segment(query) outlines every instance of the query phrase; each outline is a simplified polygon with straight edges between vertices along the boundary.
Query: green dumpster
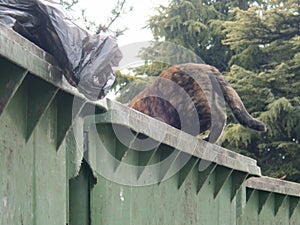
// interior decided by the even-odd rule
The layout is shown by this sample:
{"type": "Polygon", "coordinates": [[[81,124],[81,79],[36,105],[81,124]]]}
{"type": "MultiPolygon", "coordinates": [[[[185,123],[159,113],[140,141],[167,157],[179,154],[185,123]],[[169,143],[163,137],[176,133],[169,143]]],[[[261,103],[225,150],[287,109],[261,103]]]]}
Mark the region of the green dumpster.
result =
{"type": "Polygon", "coordinates": [[[108,225],[117,224],[128,225],[153,224],[232,225],[270,224],[300,225],[299,184],[279,180],[261,176],[260,169],[254,160],[196,138],[111,100],[92,102],[87,100],[66,82],[54,59],[49,55],[13,31],[0,24],[0,206],[0,224],[19,225],[67,224],[72,225],[108,225]]]}

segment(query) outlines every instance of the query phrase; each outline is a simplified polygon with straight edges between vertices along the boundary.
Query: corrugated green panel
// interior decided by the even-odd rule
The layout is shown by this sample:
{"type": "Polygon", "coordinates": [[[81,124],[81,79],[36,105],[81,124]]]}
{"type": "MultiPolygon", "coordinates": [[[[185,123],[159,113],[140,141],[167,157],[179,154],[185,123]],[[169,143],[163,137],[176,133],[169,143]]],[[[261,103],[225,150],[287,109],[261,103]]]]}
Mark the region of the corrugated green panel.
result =
{"type": "Polygon", "coordinates": [[[290,210],[290,202],[293,197],[287,196],[280,194],[258,190],[254,190],[247,188],[247,191],[250,197],[244,205],[241,216],[237,217],[237,224],[246,225],[280,225],[299,224],[299,215],[300,211],[298,205],[291,217],[289,216],[290,210]],[[280,206],[277,205],[280,204],[280,206]]]}
{"type": "Polygon", "coordinates": [[[230,179],[224,183],[223,188],[218,196],[214,199],[215,182],[215,175],[210,176],[204,185],[201,192],[197,195],[197,176],[192,175],[198,171],[194,170],[189,175],[179,190],[177,189],[178,177],[177,175],[159,184],[147,186],[133,187],[121,185],[107,180],[99,176],[98,183],[92,191],[92,224],[97,225],[103,224],[108,225],[113,225],[122,224],[126,225],[137,224],[146,224],[150,225],[157,224],[172,224],[179,225],[188,224],[193,225],[197,224],[201,225],[214,224],[226,224],[231,225],[235,224],[235,201],[231,203],[230,194],[231,190],[230,179]]]}
{"type": "Polygon", "coordinates": [[[56,121],[57,127],[56,144],[57,149],[59,149],[59,148],[65,139],[75,119],[72,114],[74,96],[71,95],[67,93],[60,91],[57,95],[56,103],[57,105],[57,117],[55,123],[56,121]]]}
{"type": "Polygon", "coordinates": [[[93,175],[90,168],[86,162],[84,161],[81,165],[80,171],[77,177],[73,178],[69,181],[69,225],[89,225],[91,220],[90,207],[90,191],[95,182],[93,175]]]}
{"type": "MultiPolygon", "coordinates": [[[[298,203],[296,208],[295,209],[293,214],[291,215],[290,220],[290,225],[299,225],[300,223],[300,204],[298,203]]],[[[285,207],[288,208],[288,206],[285,207]]]]}
{"type": "Polygon", "coordinates": [[[69,179],[73,178],[78,175],[80,168],[82,160],[83,154],[83,135],[82,135],[78,135],[77,131],[73,131],[77,129],[81,129],[81,134],[82,134],[82,123],[78,120],[74,125],[73,129],[71,129],[66,138],[65,144],[67,157],[66,160],[66,170],[67,178],[69,179]]]}
{"type": "Polygon", "coordinates": [[[36,224],[64,224],[66,221],[66,214],[65,210],[66,206],[66,164],[65,165],[66,153],[65,148],[63,148],[58,151],[56,149],[56,123],[57,109],[56,102],[53,102],[43,117],[34,133],[35,165],[34,171],[35,175],[36,203],[36,208],[35,212],[36,220],[36,224]]]}
{"type": "Polygon", "coordinates": [[[28,72],[28,71],[25,70],[17,66],[1,57],[0,58],[0,118],[2,113],[3,112],[14,95],[23,81],[28,72]]]}
{"type": "MultiPolygon", "coordinates": [[[[275,210],[275,218],[276,224],[281,225],[289,224],[287,223],[290,222],[289,213],[289,204],[288,200],[286,196],[281,196],[278,194],[274,194],[274,200],[275,208],[276,210],[276,205],[279,203],[280,199],[278,198],[283,197],[285,197],[281,200],[283,200],[280,205],[277,212],[277,214],[275,210]]],[[[300,220],[298,220],[298,224],[299,222],[300,220]]]]}
{"type": "MultiPolygon", "coordinates": [[[[193,156],[179,151],[165,144],[160,144],[159,147],[138,151],[131,149],[141,147],[135,144],[136,133],[131,133],[132,139],[127,138],[127,146],[119,141],[131,131],[123,125],[113,125],[109,123],[110,119],[108,113],[94,118],[96,125],[85,128],[89,137],[88,146],[89,156],[92,156],[92,166],[98,174],[98,182],[92,190],[91,200],[92,224],[103,224],[107,225],[122,224],[176,224],[180,225],[187,224],[203,224],[232,225],[236,224],[236,208],[235,193],[241,186],[248,173],[234,171],[230,168],[219,165],[206,160],[198,160],[193,156]],[[155,180],[154,184],[147,183],[147,178],[155,180]],[[169,176],[172,169],[177,172],[169,176]],[[144,179],[145,183],[139,183],[140,179],[144,179]],[[160,165],[154,168],[150,167],[156,164],[160,165]],[[136,169],[140,165],[144,170],[136,169]],[[168,162],[166,165],[160,162],[168,162]],[[160,181],[166,176],[166,180],[160,181]],[[120,133],[124,135],[119,137],[120,133]]],[[[231,154],[225,163],[229,162],[231,159],[236,160],[231,154]]],[[[118,114],[111,113],[112,118],[118,114]]],[[[185,150],[190,151],[187,144],[185,150]]],[[[217,161],[222,159],[216,157],[217,161]]]]}
{"type": "Polygon", "coordinates": [[[33,215],[35,192],[33,186],[34,177],[33,173],[34,163],[34,153],[33,148],[26,144],[25,138],[26,130],[26,105],[27,99],[26,94],[26,87],[22,86],[17,92],[15,96],[11,98],[10,103],[6,108],[1,117],[0,122],[0,157],[1,161],[0,166],[0,224],[34,224],[34,213],[33,215]]]}
{"type": "MultiPolygon", "coordinates": [[[[92,220],[92,224],[96,225],[101,224],[109,225],[122,224],[126,225],[137,224],[173,224],[177,225],[190,224],[201,224],[205,225],[210,224],[223,224],[234,225],[236,220],[236,212],[235,201],[231,201],[232,185],[232,178],[225,168],[226,179],[220,179],[220,175],[215,174],[220,170],[211,170],[209,164],[206,169],[208,172],[199,173],[199,163],[195,166],[195,161],[191,160],[190,163],[194,165],[189,167],[190,172],[183,172],[186,176],[182,184],[182,173],[178,172],[166,180],[155,184],[143,186],[130,186],[111,181],[103,177],[98,174],[98,182],[92,190],[91,200],[92,220]],[[198,193],[199,182],[201,182],[201,191],[198,193]],[[217,189],[219,194],[215,195],[217,189]]],[[[97,148],[101,153],[101,148],[105,148],[109,152],[114,154],[119,150],[124,153],[124,151],[114,144],[115,140],[113,135],[106,136],[101,132],[102,143],[92,144],[96,136],[90,138],[90,148],[97,148]]],[[[159,159],[164,159],[171,154],[165,152],[170,151],[169,147],[162,145],[156,154],[163,154],[159,159]]],[[[136,170],[121,171],[115,173],[121,173],[128,179],[137,178],[135,175],[136,170]]],[[[101,131],[106,130],[106,133],[112,133],[109,129],[113,128],[108,125],[102,125],[101,131]]],[[[135,158],[129,157],[125,163],[133,165],[137,162],[135,158]]],[[[106,165],[113,171],[114,164],[112,163],[106,165]]],[[[164,173],[165,169],[161,167],[158,174],[164,173]]],[[[100,163],[107,158],[101,158],[100,163]]],[[[128,157],[125,153],[124,158],[128,157]]]]}
{"type": "Polygon", "coordinates": [[[279,221],[276,221],[275,216],[274,210],[275,206],[274,196],[273,193],[266,193],[263,191],[258,191],[259,197],[259,224],[268,225],[274,225],[279,221]],[[261,211],[260,209],[261,207],[261,211]]]}
{"type": "Polygon", "coordinates": [[[248,224],[252,225],[256,224],[261,225],[272,225],[299,224],[300,220],[299,219],[300,210],[299,209],[299,200],[300,186],[299,184],[277,179],[267,177],[263,177],[257,178],[252,177],[246,181],[244,185],[246,190],[246,199],[243,204],[245,206],[242,211],[242,215],[237,218],[238,224],[248,224]]]}
{"type": "Polygon", "coordinates": [[[237,224],[246,225],[258,224],[259,219],[258,221],[259,216],[258,213],[258,208],[259,196],[258,192],[251,190],[247,189],[245,194],[247,195],[251,195],[249,199],[242,199],[248,203],[245,203],[242,213],[237,219],[237,224]],[[252,193],[249,193],[250,192],[252,193]]]}
{"type": "Polygon", "coordinates": [[[58,91],[58,88],[36,77],[32,76],[28,76],[26,80],[28,88],[28,94],[27,127],[27,134],[26,139],[28,140],[30,137],[36,126],[52,102],[56,95],[58,91]]]}
{"type": "MultiPolygon", "coordinates": [[[[9,103],[5,108],[0,119],[0,158],[2,163],[0,165],[0,224],[46,224],[66,224],[66,173],[65,160],[66,156],[65,151],[56,151],[55,138],[56,134],[57,108],[56,102],[50,102],[45,105],[44,103],[32,105],[31,98],[28,97],[31,91],[29,87],[34,89],[36,85],[45,85],[44,81],[38,80],[32,83],[27,82],[33,79],[28,75],[11,97],[9,103]],[[29,121],[33,121],[29,114],[33,110],[32,107],[40,107],[40,117],[30,129],[28,129],[29,121]],[[33,135],[28,135],[29,131],[33,135]]],[[[12,66],[9,62],[6,66],[12,66]]],[[[9,75],[14,76],[14,74],[9,75]]]]}

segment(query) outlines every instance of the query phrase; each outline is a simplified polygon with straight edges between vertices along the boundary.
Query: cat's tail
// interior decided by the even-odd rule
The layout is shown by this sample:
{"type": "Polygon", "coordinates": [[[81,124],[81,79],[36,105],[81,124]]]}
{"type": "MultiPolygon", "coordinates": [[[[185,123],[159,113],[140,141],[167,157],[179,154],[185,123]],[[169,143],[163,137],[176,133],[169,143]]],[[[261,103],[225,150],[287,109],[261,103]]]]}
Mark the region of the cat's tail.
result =
{"type": "Polygon", "coordinates": [[[213,73],[217,76],[215,76],[219,84],[224,96],[224,98],[226,102],[232,113],[238,122],[245,127],[258,131],[263,132],[267,131],[267,129],[264,123],[254,118],[249,114],[244,105],[242,101],[237,93],[229,84],[225,79],[224,77],[217,69],[213,68],[213,73]]]}

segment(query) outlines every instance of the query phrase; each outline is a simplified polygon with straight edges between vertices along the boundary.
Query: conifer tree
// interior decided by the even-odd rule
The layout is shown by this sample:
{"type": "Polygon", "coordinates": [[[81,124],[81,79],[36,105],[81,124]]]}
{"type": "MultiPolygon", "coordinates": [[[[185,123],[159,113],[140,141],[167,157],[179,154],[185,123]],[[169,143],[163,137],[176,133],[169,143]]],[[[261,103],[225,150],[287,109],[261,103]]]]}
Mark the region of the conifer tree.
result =
{"type": "MultiPolygon", "coordinates": [[[[224,35],[221,31],[222,28],[219,23],[214,23],[215,20],[227,20],[229,16],[229,11],[233,6],[238,6],[240,1],[223,1],[219,0],[213,1],[206,0],[201,1],[197,0],[174,0],[170,2],[169,6],[160,6],[158,9],[158,13],[150,18],[148,26],[151,30],[156,40],[162,40],[171,42],[189,49],[202,58],[204,62],[217,67],[221,71],[226,70],[228,62],[231,56],[231,52],[228,47],[220,42],[224,39],[224,35]]],[[[166,51],[165,49],[160,51],[166,51]]]]}
{"type": "Polygon", "coordinates": [[[280,1],[266,1],[258,6],[253,6],[247,10],[235,9],[235,19],[224,23],[226,38],[222,41],[236,53],[230,61],[231,68],[227,78],[234,88],[238,91],[247,107],[253,114],[259,117],[267,124],[268,130],[267,134],[257,134],[247,130],[236,124],[230,124],[225,133],[223,146],[248,154],[256,158],[265,175],[268,175],[300,182],[300,112],[300,65],[299,61],[300,55],[300,19],[299,15],[300,7],[296,0],[280,1]]]}

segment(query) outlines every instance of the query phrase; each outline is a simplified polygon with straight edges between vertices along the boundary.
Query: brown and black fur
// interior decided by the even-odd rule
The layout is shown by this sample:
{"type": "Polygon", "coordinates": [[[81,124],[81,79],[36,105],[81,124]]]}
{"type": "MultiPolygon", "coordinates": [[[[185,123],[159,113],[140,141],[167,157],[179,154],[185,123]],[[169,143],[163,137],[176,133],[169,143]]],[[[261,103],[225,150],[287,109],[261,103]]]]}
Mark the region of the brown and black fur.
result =
{"type": "Polygon", "coordinates": [[[210,129],[209,141],[214,143],[218,140],[222,132],[226,122],[226,114],[221,100],[227,104],[234,116],[241,125],[257,131],[266,131],[266,127],[262,122],[255,119],[248,113],[236,91],[231,87],[219,71],[215,67],[204,64],[199,64],[187,63],[173,66],[162,72],[157,80],[134,98],[128,106],[150,116],[158,119],[174,127],[182,130],[193,135],[197,135],[210,129]]]}

